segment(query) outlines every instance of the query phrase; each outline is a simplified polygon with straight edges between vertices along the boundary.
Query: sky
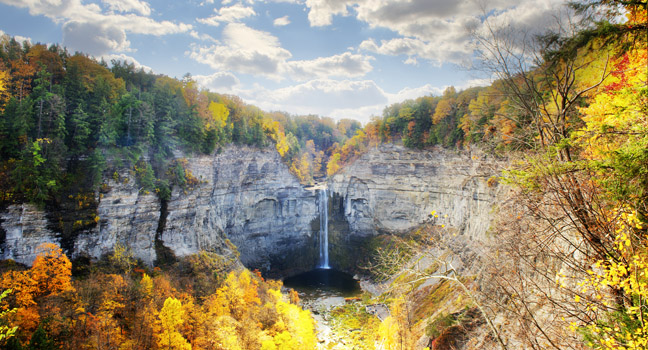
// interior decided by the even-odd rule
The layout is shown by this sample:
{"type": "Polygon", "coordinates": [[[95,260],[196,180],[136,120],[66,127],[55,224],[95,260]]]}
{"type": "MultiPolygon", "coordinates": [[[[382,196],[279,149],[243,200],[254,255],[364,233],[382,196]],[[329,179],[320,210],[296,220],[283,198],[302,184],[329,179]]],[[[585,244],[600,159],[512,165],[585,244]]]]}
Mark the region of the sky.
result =
{"type": "Polygon", "coordinates": [[[214,92],[236,95],[264,110],[355,119],[365,123],[373,116],[380,116],[387,105],[426,95],[438,95],[451,85],[459,90],[490,82],[484,73],[468,68],[474,57],[474,49],[468,29],[480,30],[486,21],[531,31],[544,27],[566,0],[184,0],[0,0],[0,32],[34,43],[59,43],[72,52],[81,51],[97,58],[126,60],[153,72],[179,78],[188,73],[203,87],[214,92]]]}

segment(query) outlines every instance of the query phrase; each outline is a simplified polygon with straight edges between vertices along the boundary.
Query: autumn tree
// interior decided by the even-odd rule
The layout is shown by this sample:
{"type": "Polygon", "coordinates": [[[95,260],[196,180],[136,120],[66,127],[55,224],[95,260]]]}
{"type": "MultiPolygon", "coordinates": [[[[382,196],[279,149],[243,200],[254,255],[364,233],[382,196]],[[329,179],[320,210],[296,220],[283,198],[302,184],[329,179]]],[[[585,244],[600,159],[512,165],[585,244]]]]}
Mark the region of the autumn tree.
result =
{"type": "Polygon", "coordinates": [[[339,165],[340,159],[340,154],[338,153],[334,153],[327,163],[327,175],[330,176],[336,173],[340,168],[340,163],[339,165]]]}
{"type": "Polygon", "coordinates": [[[162,329],[162,331],[158,336],[158,346],[162,349],[173,349],[190,350],[191,346],[179,331],[180,326],[184,323],[184,313],[181,302],[177,299],[170,297],[165,300],[163,308],[160,311],[159,318],[162,329]]]}
{"type": "MultiPolygon", "coordinates": [[[[0,311],[0,345],[6,342],[6,340],[14,336],[18,328],[18,326],[11,327],[6,325],[7,320],[6,317],[10,314],[16,311],[15,309],[4,310],[0,311]]],[[[6,296],[13,291],[10,289],[5,289],[0,296],[0,304],[6,296]]]]}
{"type": "Polygon", "coordinates": [[[432,116],[432,120],[433,124],[438,124],[442,120],[454,114],[456,106],[455,105],[455,99],[457,94],[454,87],[448,87],[444,92],[442,98],[437,105],[434,112],[432,116]]]}
{"type": "Polygon", "coordinates": [[[3,287],[13,289],[9,299],[10,303],[16,307],[16,312],[11,315],[11,323],[20,328],[20,336],[24,343],[38,327],[41,320],[42,312],[39,308],[47,298],[55,297],[63,293],[74,290],[71,281],[71,262],[57,245],[50,243],[45,243],[36,248],[37,256],[32,264],[32,268],[25,271],[9,271],[3,274],[1,281],[3,287]]]}
{"type": "Polygon", "coordinates": [[[26,98],[31,91],[31,84],[37,69],[20,59],[11,60],[11,68],[10,72],[12,95],[16,96],[17,100],[21,103],[26,98]]]}
{"type": "Polygon", "coordinates": [[[411,330],[412,326],[410,319],[409,311],[406,305],[407,301],[402,296],[391,301],[390,312],[390,316],[389,316],[383,320],[379,328],[379,340],[385,349],[395,350],[413,349],[414,343],[413,335],[411,330]]]}
{"type": "Polygon", "coordinates": [[[45,296],[58,294],[72,289],[71,278],[71,271],[72,265],[70,261],[67,257],[57,245],[50,243],[43,243],[36,249],[37,255],[36,259],[32,262],[31,276],[41,294],[45,296]]]}

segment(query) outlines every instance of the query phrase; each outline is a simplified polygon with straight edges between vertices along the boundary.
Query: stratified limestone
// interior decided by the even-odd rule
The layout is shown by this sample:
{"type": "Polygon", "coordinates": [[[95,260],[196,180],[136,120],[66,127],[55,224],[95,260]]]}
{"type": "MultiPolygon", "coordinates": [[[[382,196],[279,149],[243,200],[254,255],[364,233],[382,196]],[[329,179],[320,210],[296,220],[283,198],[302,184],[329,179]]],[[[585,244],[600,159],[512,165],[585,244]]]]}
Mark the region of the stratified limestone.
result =
{"type": "MultiPolygon", "coordinates": [[[[317,265],[319,218],[316,188],[306,188],[292,175],[275,150],[229,146],[216,155],[188,157],[188,168],[200,182],[192,188],[174,188],[170,199],[163,205],[154,193],[145,193],[139,189],[131,172],[125,169],[104,180],[105,185],[97,195],[97,226],[75,233],[71,256],[85,255],[96,258],[112,251],[117,243],[130,247],[136,257],[151,265],[156,262],[156,241],[178,256],[184,256],[204,250],[229,253],[226,238],[237,246],[241,260],[247,267],[278,272],[297,272],[309,269],[317,265]]],[[[330,179],[329,224],[331,265],[345,269],[355,263],[363,240],[377,233],[401,233],[429,220],[431,211],[437,211],[439,223],[454,227],[467,239],[483,237],[490,224],[497,188],[487,184],[489,178],[496,173],[496,163],[479,154],[459,153],[440,149],[419,151],[392,144],[386,144],[371,150],[330,179]]],[[[5,232],[0,258],[10,258],[29,265],[33,259],[36,246],[43,242],[58,242],[60,235],[47,220],[43,212],[30,205],[11,205],[0,214],[0,226],[5,232]]]]}
{"type": "Polygon", "coordinates": [[[501,164],[479,152],[457,152],[437,148],[430,150],[415,150],[392,144],[382,144],[364,154],[329,180],[329,187],[333,196],[330,227],[333,261],[341,256],[348,256],[350,251],[358,250],[364,239],[380,233],[403,233],[423,223],[432,221],[453,228],[464,242],[482,239],[489,228],[493,216],[492,209],[497,197],[498,187],[491,178],[498,174],[501,164]],[[438,217],[430,215],[433,210],[438,217]]]}
{"type": "MultiPolygon", "coordinates": [[[[79,233],[75,239],[72,256],[85,255],[96,258],[111,252],[118,243],[129,247],[136,257],[151,265],[157,259],[155,246],[156,234],[161,243],[177,256],[184,256],[204,250],[223,252],[228,249],[225,240],[230,239],[238,248],[241,261],[250,267],[269,269],[308,269],[316,264],[316,233],[311,232],[312,221],[319,216],[315,190],[306,190],[288,170],[275,150],[232,146],[213,156],[188,157],[188,168],[201,183],[190,189],[175,188],[164,212],[156,194],[141,192],[129,170],[121,170],[118,175],[104,180],[106,186],[97,195],[99,220],[96,227],[79,233]],[[162,215],[166,215],[166,220],[160,220],[162,215]]],[[[58,242],[60,235],[48,226],[45,213],[30,205],[10,205],[0,216],[0,224],[6,234],[0,257],[28,264],[33,261],[35,248],[42,242],[58,242]]]]}

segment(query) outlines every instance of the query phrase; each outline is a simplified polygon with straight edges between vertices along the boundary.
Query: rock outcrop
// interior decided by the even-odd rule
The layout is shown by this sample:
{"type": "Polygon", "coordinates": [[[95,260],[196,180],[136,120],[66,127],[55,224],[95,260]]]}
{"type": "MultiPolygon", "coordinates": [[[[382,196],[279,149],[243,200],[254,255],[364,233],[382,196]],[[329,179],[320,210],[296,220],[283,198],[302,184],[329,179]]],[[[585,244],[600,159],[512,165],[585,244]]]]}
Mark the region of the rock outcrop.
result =
{"type": "Polygon", "coordinates": [[[317,197],[315,191],[306,190],[281,161],[279,154],[275,150],[231,147],[213,158],[205,157],[189,160],[191,172],[202,182],[195,190],[185,193],[176,190],[168,204],[166,226],[161,237],[165,245],[179,255],[185,255],[204,249],[215,249],[225,237],[237,246],[241,260],[247,267],[265,270],[275,269],[280,271],[309,269],[316,263],[316,231],[312,229],[313,222],[318,216],[317,197]]]}
{"type": "Polygon", "coordinates": [[[478,152],[460,152],[441,149],[425,150],[414,150],[393,144],[384,144],[369,151],[329,180],[329,186],[332,194],[330,232],[331,260],[351,264],[356,262],[343,257],[353,256],[351,252],[356,251],[365,239],[379,233],[400,234],[434,218],[437,223],[452,227],[467,241],[483,237],[489,228],[492,218],[492,210],[498,190],[495,179],[500,164],[478,152]],[[432,211],[436,212],[438,219],[431,216],[432,211]]]}
{"type": "Polygon", "coordinates": [[[0,254],[0,258],[5,259],[12,259],[22,263],[29,264],[33,261],[36,256],[36,248],[43,243],[58,243],[59,239],[48,228],[48,220],[45,212],[30,204],[23,204],[19,205],[12,205],[5,209],[0,215],[0,235],[4,236],[4,241],[1,247],[0,254]]]}

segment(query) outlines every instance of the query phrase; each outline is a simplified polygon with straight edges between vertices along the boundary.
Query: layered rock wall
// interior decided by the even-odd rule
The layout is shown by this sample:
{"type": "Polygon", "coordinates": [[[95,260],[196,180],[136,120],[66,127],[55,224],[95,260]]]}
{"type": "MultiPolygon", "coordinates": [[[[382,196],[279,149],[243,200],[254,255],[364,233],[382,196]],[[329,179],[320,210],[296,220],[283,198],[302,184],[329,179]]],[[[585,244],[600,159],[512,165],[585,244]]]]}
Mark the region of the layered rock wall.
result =
{"type": "MultiPolygon", "coordinates": [[[[130,247],[136,256],[149,264],[155,263],[160,244],[172,251],[178,257],[204,250],[228,250],[226,239],[237,245],[241,260],[247,267],[282,273],[301,271],[314,267],[317,263],[319,216],[317,190],[303,187],[282,162],[276,150],[232,146],[215,155],[188,158],[188,168],[200,183],[191,189],[174,188],[171,198],[162,204],[156,195],[144,193],[138,188],[132,174],[126,169],[104,180],[106,185],[97,195],[97,225],[75,232],[68,247],[74,256],[85,255],[96,258],[112,251],[117,243],[130,247]]],[[[329,194],[330,265],[351,270],[359,257],[359,248],[367,238],[379,233],[401,233],[431,219],[429,213],[434,210],[439,216],[438,221],[456,228],[461,236],[468,240],[483,236],[490,224],[492,207],[496,199],[497,186],[489,185],[489,180],[497,171],[497,164],[478,153],[459,153],[440,149],[421,151],[408,149],[399,145],[385,144],[371,150],[328,180],[329,194]]],[[[42,210],[26,204],[11,206],[0,212],[0,235],[4,233],[4,244],[0,238],[1,258],[9,258],[28,264],[33,260],[36,246],[43,242],[61,242],[61,235],[42,210]]]]}
{"type": "MultiPolygon", "coordinates": [[[[228,147],[221,154],[188,158],[188,168],[201,182],[192,189],[175,188],[169,201],[162,206],[156,194],[141,192],[129,170],[120,171],[117,176],[105,179],[106,185],[98,195],[97,226],[75,233],[72,255],[87,255],[96,258],[112,251],[117,243],[130,247],[136,257],[150,265],[157,259],[155,244],[157,240],[179,257],[204,250],[226,250],[225,240],[230,239],[238,248],[241,259],[248,267],[285,270],[290,268],[307,269],[315,264],[316,244],[312,228],[313,220],[318,217],[317,197],[315,192],[304,189],[288,170],[274,150],[262,150],[244,147],[228,147]]],[[[61,242],[61,233],[48,224],[45,213],[31,205],[11,205],[0,214],[0,226],[5,233],[0,259],[12,259],[29,265],[35,256],[36,247],[43,242],[61,242]]]]}
{"type": "Polygon", "coordinates": [[[185,255],[204,249],[218,248],[224,238],[230,239],[238,248],[242,262],[249,267],[267,270],[274,269],[283,270],[311,268],[316,262],[316,233],[312,229],[312,222],[318,217],[317,194],[304,188],[281,161],[279,154],[273,150],[261,150],[242,147],[232,147],[212,158],[206,157],[190,160],[189,164],[194,176],[203,182],[195,190],[185,193],[175,190],[168,204],[168,214],[162,239],[167,247],[171,248],[176,254],[185,255]]]}
{"type": "MultiPolygon", "coordinates": [[[[493,217],[492,210],[499,189],[495,180],[501,164],[479,152],[460,152],[441,149],[425,150],[412,150],[396,144],[383,144],[369,151],[329,180],[329,185],[332,195],[331,245],[333,249],[332,256],[348,256],[362,244],[363,239],[379,233],[400,234],[433,219],[438,223],[451,227],[466,241],[484,238],[493,217]],[[433,211],[437,212],[438,218],[429,215],[433,211]]],[[[346,259],[342,260],[348,263],[355,263],[346,259]]]]}

